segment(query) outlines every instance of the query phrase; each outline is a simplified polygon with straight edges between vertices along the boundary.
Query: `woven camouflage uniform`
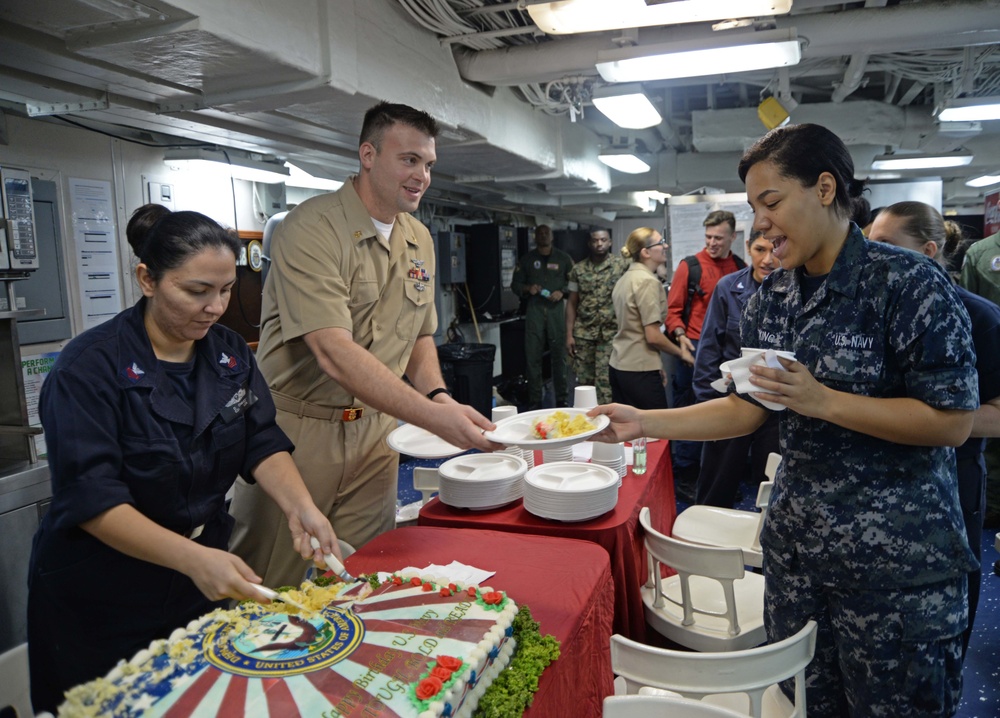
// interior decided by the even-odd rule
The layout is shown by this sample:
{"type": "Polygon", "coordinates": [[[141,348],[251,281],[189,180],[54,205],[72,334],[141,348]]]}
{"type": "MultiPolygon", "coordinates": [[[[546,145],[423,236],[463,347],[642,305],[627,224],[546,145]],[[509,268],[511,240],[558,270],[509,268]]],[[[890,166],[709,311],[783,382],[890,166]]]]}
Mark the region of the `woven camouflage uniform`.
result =
{"type": "Polygon", "coordinates": [[[609,256],[603,262],[595,264],[588,258],[576,264],[570,272],[568,288],[579,295],[573,333],[576,346],[573,367],[578,384],[595,386],[599,405],[612,402],[608,371],[612,347],[612,341],[617,331],[617,321],[611,296],[614,286],[627,269],[630,262],[621,257],[609,256]]]}
{"type": "MultiPolygon", "coordinates": [[[[771,584],[765,601],[769,641],[780,640],[799,630],[809,617],[826,627],[818,636],[816,658],[808,668],[810,716],[838,715],[838,702],[865,696],[851,708],[859,715],[947,715],[939,709],[921,708],[927,697],[900,693],[910,675],[920,674],[925,685],[940,691],[936,705],[956,704],[961,680],[961,633],[965,625],[965,575],[977,565],[966,540],[955,475],[955,456],[953,448],[903,446],[786,410],[780,420],[782,462],[777,475],[761,540],[765,556],[765,576],[771,584]],[[907,618],[900,629],[892,615],[900,610],[902,598],[920,619],[907,618]],[[897,626],[894,641],[884,645],[883,624],[897,626]],[[868,664],[889,645],[892,656],[875,666],[868,664]],[[846,625],[861,620],[846,636],[846,625]]],[[[802,269],[773,272],[750,300],[741,323],[742,345],[791,350],[821,384],[839,391],[878,398],[911,397],[940,410],[975,410],[978,390],[969,318],[943,269],[923,256],[883,244],[868,243],[855,226],[828,276],[803,307],[800,283],[802,269]]]]}

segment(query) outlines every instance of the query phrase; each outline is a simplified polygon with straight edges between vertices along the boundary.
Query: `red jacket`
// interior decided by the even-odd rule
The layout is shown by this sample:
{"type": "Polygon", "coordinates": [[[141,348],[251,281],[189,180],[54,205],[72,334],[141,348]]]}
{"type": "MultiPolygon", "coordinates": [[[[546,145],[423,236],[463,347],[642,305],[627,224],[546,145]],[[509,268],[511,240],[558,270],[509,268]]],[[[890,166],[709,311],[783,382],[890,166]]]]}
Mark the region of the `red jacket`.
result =
{"type": "Polygon", "coordinates": [[[688,264],[683,261],[679,262],[674,274],[668,294],[668,308],[666,321],[667,333],[671,335],[679,327],[683,327],[688,337],[694,341],[700,338],[701,331],[711,296],[719,279],[728,274],[735,272],[738,268],[731,252],[726,258],[719,260],[712,259],[704,249],[695,254],[702,270],[700,285],[704,295],[695,294],[692,298],[692,309],[686,328],[681,319],[683,310],[688,294],[688,264]]]}

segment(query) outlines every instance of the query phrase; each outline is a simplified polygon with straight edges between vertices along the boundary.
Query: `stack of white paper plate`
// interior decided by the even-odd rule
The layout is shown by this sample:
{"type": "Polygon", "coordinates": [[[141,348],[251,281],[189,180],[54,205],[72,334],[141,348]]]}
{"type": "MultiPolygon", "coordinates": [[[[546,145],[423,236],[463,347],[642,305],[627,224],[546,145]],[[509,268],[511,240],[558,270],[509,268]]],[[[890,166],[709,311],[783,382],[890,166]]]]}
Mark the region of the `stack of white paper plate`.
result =
{"type": "Polygon", "coordinates": [[[442,464],[439,469],[439,497],[442,503],[455,507],[481,510],[497,508],[523,497],[523,479],[527,470],[526,462],[521,457],[500,453],[487,454],[470,454],[457,457],[442,464]]]}
{"type": "Polygon", "coordinates": [[[539,517],[563,521],[584,521],[601,515],[613,509],[617,505],[619,477],[615,470],[601,465],[572,462],[545,463],[534,468],[526,474],[524,481],[524,506],[527,511],[539,517]]]}

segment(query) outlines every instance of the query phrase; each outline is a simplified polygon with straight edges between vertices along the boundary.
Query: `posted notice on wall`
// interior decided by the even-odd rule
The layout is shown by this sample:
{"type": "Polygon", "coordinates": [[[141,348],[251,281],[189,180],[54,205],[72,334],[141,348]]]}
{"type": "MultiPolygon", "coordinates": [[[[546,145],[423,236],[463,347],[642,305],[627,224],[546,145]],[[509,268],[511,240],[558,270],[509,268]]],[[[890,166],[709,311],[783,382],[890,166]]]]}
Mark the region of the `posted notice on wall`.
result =
{"type": "Polygon", "coordinates": [[[118,255],[111,187],[108,181],[73,178],[69,178],[70,198],[79,282],[80,303],[83,315],[84,329],[88,329],[101,323],[114,316],[123,309],[120,287],[118,255]]]}
{"type": "MultiPolygon", "coordinates": [[[[40,427],[39,401],[41,386],[59,355],[58,351],[50,353],[23,356],[21,362],[29,426],[40,427]]],[[[41,434],[33,437],[38,458],[45,458],[47,454],[45,435],[41,434]]]]}

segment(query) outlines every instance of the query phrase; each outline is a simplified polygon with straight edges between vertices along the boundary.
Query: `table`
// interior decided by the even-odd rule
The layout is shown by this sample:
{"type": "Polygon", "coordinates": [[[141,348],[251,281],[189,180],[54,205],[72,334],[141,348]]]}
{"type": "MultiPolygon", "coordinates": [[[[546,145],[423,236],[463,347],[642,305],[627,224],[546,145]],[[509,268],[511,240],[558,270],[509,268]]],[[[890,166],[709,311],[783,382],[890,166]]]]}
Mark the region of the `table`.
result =
{"type": "Polygon", "coordinates": [[[486,529],[523,534],[532,534],[585,540],[599,544],[610,556],[615,588],[614,631],[637,641],[646,641],[646,627],[640,590],[646,579],[647,570],[642,532],[638,517],[642,507],[649,506],[653,525],[664,534],[670,535],[676,511],[669,446],[667,441],[657,441],[647,445],[647,473],[637,476],[633,474],[630,467],[619,490],[618,503],[613,511],[586,522],[564,523],[536,517],[525,510],[521,500],[500,509],[488,511],[474,511],[449,507],[435,498],[421,508],[418,519],[418,526],[486,529]]]}
{"type": "Polygon", "coordinates": [[[410,566],[418,568],[457,561],[497,573],[486,584],[505,591],[520,605],[528,605],[543,634],[552,634],[561,644],[561,657],[547,667],[542,676],[531,708],[524,715],[542,718],[566,714],[570,705],[573,716],[601,716],[603,698],[614,693],[610,657],[610,642],[614,596],[608,553],[590,543],[576,540],[467,529],[452,529],[414,526],[401,528],[378,536],[345,560],[346,569],[355,575],[377,571],[394,571],[410,566]]]}

